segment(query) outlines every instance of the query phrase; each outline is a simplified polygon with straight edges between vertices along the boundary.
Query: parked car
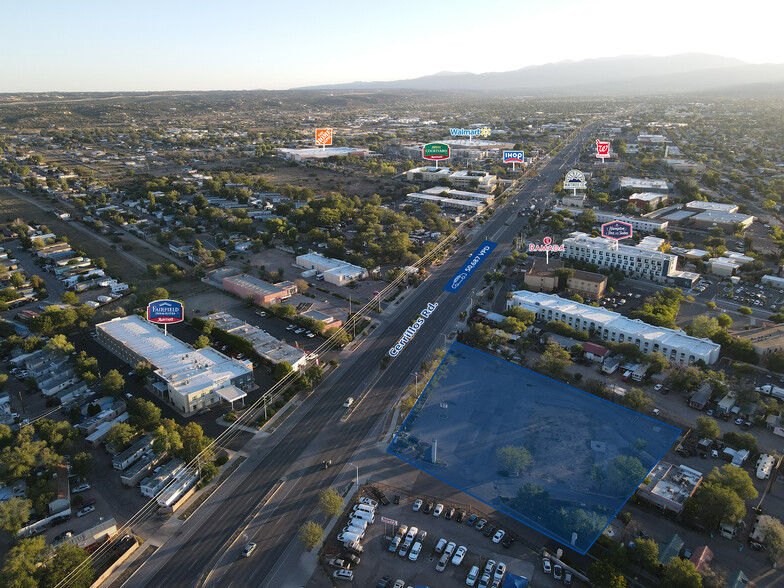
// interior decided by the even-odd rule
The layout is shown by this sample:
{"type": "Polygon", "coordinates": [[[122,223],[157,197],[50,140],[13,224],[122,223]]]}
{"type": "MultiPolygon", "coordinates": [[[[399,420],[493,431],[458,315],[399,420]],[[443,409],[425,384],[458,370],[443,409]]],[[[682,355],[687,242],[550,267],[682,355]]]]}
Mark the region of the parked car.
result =
{"type": "Polygon", "coordinates": [[[477,586],[479,588],[488,588],[491,579],[491,575],[487,573],[483,574],[477,586]]]}
{"type": "Polygon", "coordinates": [[[448,556],[446,557],[451,557],[455,551],[457,546],[455,542],[449,542],[446,547],[444,551],[444,555],[448,556]]]}
{"type": "Polygon", "coordinates": [[[77,512],[77,517],[80,518],[96,510],[94,506],[86,506],[77,512]]]}
{"type": "Polygon", "coordinates": [[[417,560],[422,548],[422,544],[418,541],[414,543],[408,556],[409,561],[417,561],[417,560]]]}
{"type": "Polygon", "coordinates": [[[425,505],[425,506],[423,510],[424,514],[430,514],[434,507],[434,503],[430,501],[428,501],[425,505]]]}
{"type": "Polygon", "coordinates": [[[490,524],[484,529],[483,533],[485,537],[490,537],[493,535],[496,528],[494,525],[490,524]]]}
{"type": "Polygon", "coordinates": [[[436,545],[434,549],[434,550],[436,554],[442,554],[447,544],[447,540],[445,538],[441,538],[436,545]]]}
{"type": "Polygon", "coordinates": [[[60,541],[71,537],[72,536],[74,531],[71,529],[68,530],[63,532],[54,537],[54,541],[60,541]]]}
{"type": "Polygon", "coordinates": [[[485,526],[487,523],[486,519],[482,518],[476,523],[475,528],[478,531],[482,531],[482,530],[485,526]]]}
{"type": "Polygon", "coordinates": [[[358,565],[361,561],[360,557],[354,554],[350,553],[340,553],[340,558],[354,565],[358,565]]]}
{"type": "Polygon", "coordinates": [[[416,512],[420,510],[423,504],[423,500],[418,498],[414,501],[413,506],[413,511],[416,512]]]}
{"type": "Polygon", "coordinates": [[[503,540],[502,543],[502,547],[506,548],[510,548],[511,546],[515,541],[515,537],[510,534],[507,534],[503,540]]]}
{"type": "Polygon", "coordinates": [[[91,487],[89,483],[83,483],[79,485],[72,489],[72,493],[78,493],[90,490],[91,487]]]}
{"type": "Polygon", "coordinates": [[[452,558],[452,564],[459,566],[462,562],[467,552],[467,548],[464,546],[460,546],[457,550],[452,558]]]}
{"type": "Polygon", "coordinates": [[[479,570],[478,566],[473,566],[470,570],[466,578],[466,586],[474,586],[476,582],[477,578],[479,574],[479,570]]]}
{"type": "Polygon", "coordinates": [[[389,588],[389,586],[391,582],[391,576],[388,575],[383,577],[377,582],[376,588],[389,588]]]}
{"type": "Polygon", "coordinates": [[[366,497],[362,497],[359,501],[360,504],[365,504],[372,507],[374,509],[378,507],[378,502],[370,498],[366,497]]]}
{"type": "Polygon", "coordinates": [[[553,567],[553,578],[556,580],[561,580],[563,576],[563,569],[561,565],[556,563],[553,567]]]}
{"type": "Polygon", "coordinates": [[[506,572],[506,565],[502,562],[498,562],[494,575],[494,579],[500,582],[503,578],[506,572]]]}
{"type": "Polygon", "coordinates": [[[462,509],[457,511],[456,522],[461,523],[463,522],[466,513],[462,509]]]}
{"type": "Polygon", "coordinates": [[[349,581],[353,581],[353,571],[344,569],[340,569],[342,570],[337,570],[333,572],[333,578],[340,580],[349,581]]]}
{"type": "Polygon", "coordinates": [[[448,520],[451,519],[455,512],[455,508],[453,507],[448,507],[444,513],[444,518],[448,520]]]}
{"type": "Polygon", "coordinates": [[[483,571],[483,573],[488,574],[492,574],[495,567],[495,563],[497,563],[493,560],[492,559],[488,560],[483,571]]]}
{"type": "Polygon", "coordinates": [[[440,503],[436,505],[434,510],[433,511],[433,516],[435,517],[439,517],[443,511],[444,507],[444,505],[440,503]]]}
{"type": "Polygon", "coordinates": [[[548,574],[552,573],[552,565],[549,559],[550,558],[544,558],[542,561],[543,573],[548,574]]]}
{"type": "Polygon", "coordinates": [[[564,574],[563,582],[565,586],[571,586],[572,584],[573,579],[572,572],[571,572],[567,570],[564,574]]]}
{"type": "Polygon", "coordinates": [[[474,525],[477,520],[477,515],[471,514],[466,522],[467,526],[471,527],[474,526],[474,525]]]}
{"type": "Polygon", "coordinates": [[[397,551],[400,545],[402,540],[402,536],[400,535],[396,535],[392,540],[389,547],[389,551],[393,553],[397,551]]]}
{"type": "Polygon", "coordinates": [[[502,541],[505,534],[505,531],[499,529],[494,535],[492,539],[493,543],[499,543],[502,541]]]}

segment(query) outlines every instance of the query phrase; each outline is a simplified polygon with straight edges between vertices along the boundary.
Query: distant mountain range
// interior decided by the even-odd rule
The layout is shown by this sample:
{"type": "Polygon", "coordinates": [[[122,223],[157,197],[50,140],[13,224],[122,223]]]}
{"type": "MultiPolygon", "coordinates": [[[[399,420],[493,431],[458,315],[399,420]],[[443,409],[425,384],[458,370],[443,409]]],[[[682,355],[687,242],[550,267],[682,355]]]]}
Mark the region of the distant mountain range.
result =
{"type": "Polygon", "coordinates": [[[531,94],[664,94],[738,89],[745,86],[760,87],[780,87],[784,82],[784,64],[751,64],[735,59],[699,53],[691,53],[664,57],[644,56],[624,56],[590,59],[576,62],[568,61],[532,66],[512,71],[475,74],[463,72],[443,72],[412,79],[378,82],[359,82],[314,86],[299,89],[330,89],[367,90],[410,89],[432,91],[518,91],[531,94]]]}

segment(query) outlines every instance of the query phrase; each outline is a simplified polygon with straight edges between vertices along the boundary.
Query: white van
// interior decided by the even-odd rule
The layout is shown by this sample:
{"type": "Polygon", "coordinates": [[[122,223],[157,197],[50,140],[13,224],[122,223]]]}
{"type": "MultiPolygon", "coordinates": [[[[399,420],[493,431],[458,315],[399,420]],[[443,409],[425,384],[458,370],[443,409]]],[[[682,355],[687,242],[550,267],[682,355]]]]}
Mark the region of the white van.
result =
{"type": "Polygon", "coordinates": [[[360,528],[364,531],[369,523],[365,519],[360,519],[350,518],[347,523],[347,526],[360,528]]]}
{"type": "Polygon", "coordinates": [[[353,507],[353,512],[366,512],[372,514],[374,514],[375,510],[374,508],[368,505],[362,504],[358,504],[353,507]]]}
{"type": "Polygon", "coordinates": [[[349,543],[358,543],[361,538],[358,534],[341,532],[337,537],[337,540],[344,543],[347,547],[349,543]]]}
{"type": "Polygon", "coordinates": [[[365,530],[361,528],[352,526],[348,526],[343,528],[342,533],[345,534],[350,534],[357,535],[359,539],[364,538],[365,530]]]}
{"type": "Polygon", "coordinates": [[[374,522],[374,515],[372,512],[360,511],[355,511],[351,516],[352,518],[366,521],[371,524],[375,523],[374,522]]]}

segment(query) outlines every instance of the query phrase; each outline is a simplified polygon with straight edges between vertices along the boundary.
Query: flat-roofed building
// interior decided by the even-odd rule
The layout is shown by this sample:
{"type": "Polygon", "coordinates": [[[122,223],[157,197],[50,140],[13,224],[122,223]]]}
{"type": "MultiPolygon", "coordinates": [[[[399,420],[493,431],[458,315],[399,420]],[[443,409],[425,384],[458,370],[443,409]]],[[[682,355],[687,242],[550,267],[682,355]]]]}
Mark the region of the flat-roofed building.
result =
{"type": "Polygon", "coordinates": [[[659,204],[667,201],[668,197],[666,194],[651,192],[638,192],[629,196],[628,201],[633,204],[639,209],[643,209],[649,205],[653,208],[657,208],[659,204]]]}
{"type": "Polygon", "coordinates": [[[739,209],[738,205],[729,203],[722,203],[706,201],[693,200],[684,205],[686,211],[703,212],[708,211],[726,213],[736,213],[739,209]]]}
{"type": "Polygon", "coordinates": [[[738,225],[743,231],[750,226],[754,221],[755,217],[750,215],[738,213],[726,213],[710,211],[705,211],[694,216],[690,219],[696,228],[707,228],[720,227],[726,232],[733,232],[738,225]]]}
{"type": "Polygon", "coordinates": [[[764,275],[761,279],[761,283],[770,287],[778,289],[784,289],[784,278],[772,275],[764,275]]]}
{"type": "Polygon", "coordinates": [[[286,281],[272,284],[245,274],[227,277],[223,278],[222,283],[224,289],[244,299],[252,297],[255,303],[264,306],[269,306],[281,303],[297,293],[297,288],[294,283],[286,281]]]}
{"type": "Polygon", "coordinates": [[[657,282],[665,282],[670,275],[677,269],[677,256],[628,245],[622,244],[615,240],[599,237],[593,237],[581,232],[575,232],[563,241],[564,250],[561,255],[565,259],[573,259],[590,263],[597,266],[620,271],[630,277],[649,280],[657,282]]]}
{"type": "Polygon", "coordinates": [[[150,498],[154,497],[181,471],[185,468],[185,464],[183,460],[179,459],[174,459],[164,466],[156,473],[152,476],[142,481],[140,488],[142,495],[150,498]]]}
{"type": "Polygon", "coordinates": [[[665,462],[659,462],[645,479],[649,482],[641,484],[637,491],[637,496],[664,510],[678,514],[682,512],[686,500],[692,496],[700,485],[703,478],[702,473],[682,465],[676,465],[665,462]]]}
{"type": "Polygon", "coordinates": [[[485,171],[469,170],[461,170],[449,174],[449,180],[451,185],[457,188],[471,188],[488,193],[492,192],[498,183],[498,177],[485,171]]]}
{"type": "Polygon", "coordinates": [[[282,342],[272,336],[265,331],[255,326],[249,324],[224,312],[217,312],[206,316],[205,319],[210,321],[218,328],[229,333],[243,338],[249,341],[258,355],[272,365],[276,365],[282,362],[287,362],[296,370],[305,365],[306,355],[304,351],[282,342]]]}
{"type": "Polygon", "coordinates": [[[564,262],[557,259],[552,259],[547,265],[545,258],[535,258],[531,267],[525,274],[524,279],[525,285],[533,291],[538,292],[552,292],[557,289],[559,279],[555,272],[556,269],[560,269],[564,266],[564,262]]]}
{"type": "Polygon", "coordinates": [[[443,179],[448,179],[452,171],[447,167],[423,166],[406,171],[406,177],[408,181],[413,181],[436,182],[443,179]]]}
{"type": "Polygon", "coordinates": [[[474,214],[482,212],[486,206],[481,202],[474,200],[465,200],[443,197],[431,194],[415,193],[411,193],[407,195],[407,200],[420,203],[431,203],[436,205],[443,209],[454,209],[467,212],[474,214]]]}
{"type": "Polygon", "coordinates": [[[449,188],[439,186],[426,189],[421,192],[423,194],[433,195],[460,200],[472,200],[480,202],[486,205],[492,204],[494,200],[494,196],[490,194],[486,194],[449,188]]]}
{"type": "Polygon", "coordinates": [[[349,263],[345,261],[329,258],[314,252],[309,253],[297,256],[295,262],[296,265],[307,270],[315,270],[322,275],[325,281],[337,285],[342,286],[354,281],[366,278],[369,275],[366,269],[349,263]]]}
{"type": "MultiPolygon", "coordinates": [[[[634,231],[652,233],[656,230],[663,230],[667,229],[669,223],[665,220],[642,218],[637,218],[598,212],[595,212],[596,224],[602,224],[617,220],[631,224],[634,231]]],[[[568,210],[575,216],[581,213],[582,209],[571,209],[565,206],[554,206],[553,211],[568,210]]]]}
{"type": "Polygon", "coordinates": [[[133,367],[140,362],[148,362],[153,366],[155,381],[153,388],[161,397],[183,413],[189,414],[222,401],[220,389],[230,386],[245,390],[253,386],[253,370],[251,361],[242,361],[227,357],[213,348],[195,349],[171,335],[165,335],[161,329],[137,315],[124,316],[96,325],[97,341],[133,367]]]}
{"type": "Polygon", "coordinates": [[[672,362],[684,364],[692,364],[700,359],[709,365],[715,363],[719,357],[720,346],[708,339],[701,339],[687,335],[683,331],[650,325],[638,319],[631,319],[620,314],[603,308],[582,304],[550,294],[524,291],[515,291],[507,302],[507,309],[518,305],[535,313],[538,320],[545,321],[561,321],[575,329],[587,331],[598,339],[615,343],[632,343],[646,354],[657,352],[661,353],[672,362]]]}
{"type": "Polygon", "coordinates": [[[567,279],[566,290],[568,292],[577,294],[584,298],[588,298],[599,299],[603,297],[608,283],[607,277],[601,274],[580,270],[575,270],[573,275],[567,279]]]}
{"type": "Polygon", "coordinates": [[[355,156],[363,158],[369,156],[370,150],[365,148],[343,147],[312,147],[310,148],[280,148],[277,150],[279,155],[288,161],[302,162],[322,160],[331,157],[340,157],[355,156]]]}
{"type": "Polygon", "coordinates": [[[657,179],[623,177],[622,177],[618,181],[618,185],[621,190],[629,189],[643,192],[670,193],[670,188],[667,182],[663,180],[657,179]]]}
{"type": "Polygon", "coordinates": [[[737,333],[738,338],[749,342],[752,346],[756,355],[760,357],[763,357],[772,353],[784,351],[784,325],[774,325],[761,327],[748,330],[743,330],[737,333]]]}

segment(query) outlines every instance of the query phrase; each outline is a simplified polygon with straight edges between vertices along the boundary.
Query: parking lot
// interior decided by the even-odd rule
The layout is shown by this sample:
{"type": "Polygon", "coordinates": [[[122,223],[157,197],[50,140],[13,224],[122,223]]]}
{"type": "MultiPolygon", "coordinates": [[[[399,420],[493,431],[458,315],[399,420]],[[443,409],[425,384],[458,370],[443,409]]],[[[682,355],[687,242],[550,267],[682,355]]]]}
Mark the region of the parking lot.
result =
{"type": "Polygon", "coordinates": [[[779,311],[784,303],[784,295],[781,291],[758,284],[743,284],[739,285],[722,285],[718,292],[718,296],[722,298],[740,305],[744,305],[753,308],[775,312],[779,311]]]}
{"type": "MultiPolygon", "coordinates": [[[[398,579],[402,579],[406,586],[418,584],[430,586],[465,585],[466,576],[474,565],[483,570],[489,559],[505,563],[508,572],[530,578],[534,575],[535,564],[530,559],[524,560],[524,549],[516,543],[507,548],[492,542],[492,536],[497,529],[491,523],[487,523],[482,531],[477,531],[475,523],[471,528],[466,524],[471,514],[466,511],[462,524],[457,521],[458,509],[447,519],[448,509],[456,505],[444,504],[442,515],[435,517],[431,509],[427,514],[427,501],[416,511],[412,510],[417,497],[401,495],[398,504],[391,503],[376,509],[374,524],[368,526],[362,541],[363,549],[360,565],[352,566],[355,575],[351,585],[365,587],[376,586],[382,577],[389,576],[391,580],[389,587],[398,579]],[[400,556],[400,546],[394,553],[390,551],[390,543],[401,525],[406,525],[408,534],[416,526],[417,534],[426,533],[419,556],[413,562],[409,557],[410,548],[406,550],[404,556],[400,556]],[[461,546],[466,547],[466,553],[460,565],[453,564],[451,556],[443,572],[435,571],[440,555],[436,553],[436,547],[442,537],[447,542],[454,542],[454,552],[461,546]],[[382,517],[398,524],[385,523],[382,517]],[[494,529],[489,536],[484,536],[490,528],[494,529]]],[[[336,535],[341,532],[349,515],[345,514],[335,526],[327,541],[325,549],[325,563],[346,551],[336,540],[336,535]]],[[[324,574],[324,586],[332,585],[324,574]]],[[[325,570],[335,570],[326,565],[325,570]]],[[[482,517],[477,515],[476,522],[482,517]]]]}

